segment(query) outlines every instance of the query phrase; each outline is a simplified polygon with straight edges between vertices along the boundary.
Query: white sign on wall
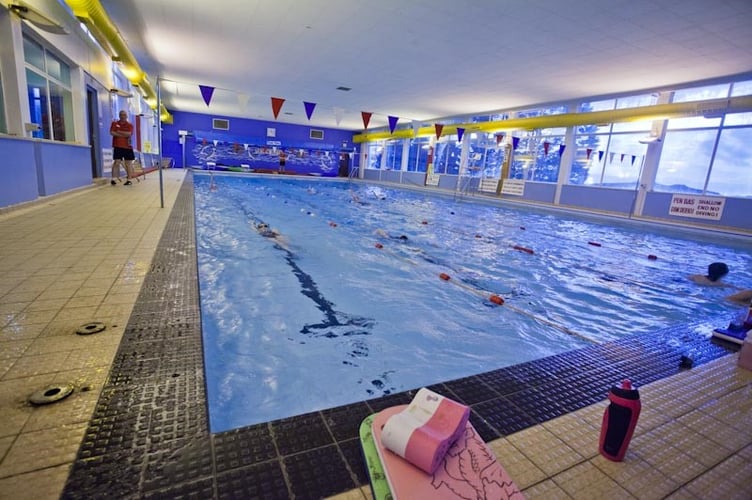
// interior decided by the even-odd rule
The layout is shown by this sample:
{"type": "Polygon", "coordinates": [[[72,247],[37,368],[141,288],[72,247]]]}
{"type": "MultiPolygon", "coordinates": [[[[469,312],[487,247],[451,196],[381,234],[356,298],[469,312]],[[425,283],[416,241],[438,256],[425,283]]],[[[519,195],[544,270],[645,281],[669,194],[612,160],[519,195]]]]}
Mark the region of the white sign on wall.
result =
{"type": "Polygon", "coordinates": [[[669,210],[669,215],[712,220],[720,220],[722,215],[725,204],[725,198],[691,195],[673,194],[669,210]]]}
{"type": "Polygon", "coordinates": [[[426,180],[425,184],[428,186],[439,186],[440,174],[430,174],[430,173],[426,175],[426,180]]]}
{"type": "Polygon", "coordinates": [[[520,196],[524,196],[525,180],[517,179],[504,179],[502,185],[501,193],[504,194],[520,196]]]}
{"type": "Polygon", "coordinates": [[[112,148],[103,148],[102,151],[102,157],[103,167],[106,169],[110,167],[112,165],[113,161],[113,155],[114,153],[112,148]]]}

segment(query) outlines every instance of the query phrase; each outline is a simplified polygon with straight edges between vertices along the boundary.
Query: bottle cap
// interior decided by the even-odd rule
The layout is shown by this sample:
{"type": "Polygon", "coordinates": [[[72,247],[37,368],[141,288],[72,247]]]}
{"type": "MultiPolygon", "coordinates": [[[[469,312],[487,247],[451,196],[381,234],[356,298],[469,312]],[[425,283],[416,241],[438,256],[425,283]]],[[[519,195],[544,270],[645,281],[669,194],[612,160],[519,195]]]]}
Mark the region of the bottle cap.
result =
{"type": "Polygon", "coordinates": [[[628,379],[624,379],[622,382],[621,388],[625,390],[632,390],[632,388],[633,388],[630,380],[628,379]]]}

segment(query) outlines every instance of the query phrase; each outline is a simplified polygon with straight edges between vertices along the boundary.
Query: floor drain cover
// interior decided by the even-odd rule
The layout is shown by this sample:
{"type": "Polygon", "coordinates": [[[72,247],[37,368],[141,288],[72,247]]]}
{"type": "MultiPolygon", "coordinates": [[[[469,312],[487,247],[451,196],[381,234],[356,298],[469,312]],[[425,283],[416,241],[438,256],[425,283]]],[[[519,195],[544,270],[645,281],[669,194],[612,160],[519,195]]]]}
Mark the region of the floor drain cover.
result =
{"type": "Polygon", "coordinates": [[[70,384],[64,384],[60,385],[52,385],[33,393],[29,398],[29,402],[35,405],[43,405],[53,403],[61,400],[72,394],[74,387],[70,384]]]}
{"type": "Polygon", "coordinates": [[[76,330],[76,333],[80,335],[88,335],[101,332],[101,331],[105,330],[106,326],[103,322],[92,322],[83,325],[76,330]]]}

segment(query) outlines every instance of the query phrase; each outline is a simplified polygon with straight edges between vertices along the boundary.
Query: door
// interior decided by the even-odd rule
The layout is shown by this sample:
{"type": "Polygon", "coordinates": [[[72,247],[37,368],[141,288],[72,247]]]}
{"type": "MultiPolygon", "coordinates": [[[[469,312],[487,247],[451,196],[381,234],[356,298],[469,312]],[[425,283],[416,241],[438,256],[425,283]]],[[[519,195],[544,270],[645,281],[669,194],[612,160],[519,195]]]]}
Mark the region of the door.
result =
{"type": "Polygon", "coordinates": [[[101,177],[100,158],[99,152],[101,151],[100,143],[99,120],[98,93],[93,87],[87,85],[86,91],[88,95],[86,99],[88,124],[88,136],[90,148],[92,176],[92,178],[96,178],[101,177]]]}

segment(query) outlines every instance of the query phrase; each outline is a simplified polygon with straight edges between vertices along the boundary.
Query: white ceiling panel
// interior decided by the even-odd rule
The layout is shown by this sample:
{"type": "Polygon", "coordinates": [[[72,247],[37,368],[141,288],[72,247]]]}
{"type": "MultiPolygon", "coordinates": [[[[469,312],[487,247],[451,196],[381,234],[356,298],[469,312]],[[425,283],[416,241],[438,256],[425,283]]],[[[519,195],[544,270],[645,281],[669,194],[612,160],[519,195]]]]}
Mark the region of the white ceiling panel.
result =
{"type": "Polygon", "coordinates": [[[273,120],[270,97],[287,99],[278,121],[336,128],[335,107],[344,110],[340,128],[362,130],[361,111],[374,112],[370,128],[386,124],[388,115],[398,116],[401,123],[569,100],[746,74],[752,79],[752,0],[475,0],[464,2],[435,0],[101,0],[145,72],[155,81],[157,76],[176,83],[163,86],[163,97],[168,109],[273,120]],[[205,106],[197,85],[217,86],[211,105],[205,106]],[[311,120],[306,119],[303,100],[318,104],[311,120]],[[348,93],[336,89],[339,85],[352,88],[348,93]],[[247,95],[248,107],[239,105],[247,95]]]}

